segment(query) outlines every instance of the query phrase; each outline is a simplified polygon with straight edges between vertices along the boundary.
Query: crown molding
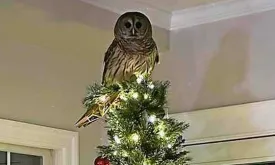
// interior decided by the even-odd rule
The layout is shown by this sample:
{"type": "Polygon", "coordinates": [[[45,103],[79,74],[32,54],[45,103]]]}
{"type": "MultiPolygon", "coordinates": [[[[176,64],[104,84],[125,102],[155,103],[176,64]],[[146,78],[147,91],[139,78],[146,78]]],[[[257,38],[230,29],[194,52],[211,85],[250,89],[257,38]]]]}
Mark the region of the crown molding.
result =
{"type": "Polygon", "coordinates": [[[275,0],[228,0],[200,6],[181,10],[176,11],[172,12],[171,23],[170,30],[174,30],[184,28],[190,27],[203,24],[219,21],[237,17],[263,12],[275,9],[275,0]]]}
{"type": "Polygon", "coordinates": [[[80,0],[93,5],[113,12],[119,14],[121,14],[127,11],[140,11],[146,14],[150,19],[153,25],[169,30],[175,30],[204,24],[223,20],[238,17],[256,13],[258,13],[275,9],[275,0],[232,0],[222,1],[210,4],[203,5],[199,6],[171,12],[157,8],[153,6],[132,0],[131,1],[127,0],[80,0]]]}
{"type": "Polygon", "coordinates": [[[138,11],[142,12],[148,16],[153,25],[166,29],[170,29],[172,13],[164,10],[158,9],[150,5],[139,2],[127,0],[80,0],[82,1],[93,5],[102,8],[113,12],[119,14],[119,15],[129,11],[138,11]]]}

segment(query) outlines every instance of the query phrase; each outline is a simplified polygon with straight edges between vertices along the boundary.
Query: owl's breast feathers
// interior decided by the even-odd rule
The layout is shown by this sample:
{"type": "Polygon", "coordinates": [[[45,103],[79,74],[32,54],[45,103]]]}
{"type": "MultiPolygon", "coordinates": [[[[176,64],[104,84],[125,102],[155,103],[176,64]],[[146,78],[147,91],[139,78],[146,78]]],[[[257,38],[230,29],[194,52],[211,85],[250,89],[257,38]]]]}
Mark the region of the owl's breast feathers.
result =
{"type": "Polygon", "coordinates": [[[133,75],[138,74],[146,74],[151,75],[154,68],[155,64],[159,62],[159,58],[157,46],[152,38],[148,39],[139,41],[135,41],[127,40],[129,41],[115,39],[110,46],[105,54],[104,61],[104,68],[102,80],[102,84],[109,84],[115,82],[120,82],[125,80],[129,80],[133,75]]]}

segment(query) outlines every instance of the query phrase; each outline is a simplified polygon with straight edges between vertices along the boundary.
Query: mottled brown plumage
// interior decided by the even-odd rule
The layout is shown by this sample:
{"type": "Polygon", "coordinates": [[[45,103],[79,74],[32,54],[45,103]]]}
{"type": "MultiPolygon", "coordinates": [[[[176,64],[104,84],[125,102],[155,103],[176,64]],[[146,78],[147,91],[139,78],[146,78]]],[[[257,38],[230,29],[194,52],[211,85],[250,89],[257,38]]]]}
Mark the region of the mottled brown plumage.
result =
{"type": "Polygon", "coordinates": [[[144,74],[151,75],[152,70],[154,69],[155,63],[159,62],[159,57],[157,47],[152,37],[152,28],[151,24],[149,20],[146,16],[141,13],[135,12],[129,12],[122,15],[118,20],[115,26],[114,32],[115,38],[105,54],[104,63],[104,68],[102,81],[104,85],[111,84],[115,82],[120,82],[125,80],[129,80],[131,76],[139,74],[144,74]]]}
{"type": "MultiPolygon", "coordinates": [[[[106,86],[110,85],[114,83],[118,83],[126,80],[130,80],[131,76],[136,76],[143,75],[150,76],[155,66],[159,61],[158,49],[152,37],[152,26],[148,18],[144,14],[137,12],[127,12],[119,17],[116,23],[114,30],[114,34],[115,38],[105,54],[104,61],[104,68],[102,78],[102,84],[106,86]]],[[[102,117],[108,112],[108,107],[106,103],[102,103],[95,105],[84,114],[76,124],[77,127],[86,126],[95,121],[100,117],[102,117]]],[[[112,104],[116,99],[119,95],[119,93],[109,95],[107,101],[108,105],[112,104]]]]}

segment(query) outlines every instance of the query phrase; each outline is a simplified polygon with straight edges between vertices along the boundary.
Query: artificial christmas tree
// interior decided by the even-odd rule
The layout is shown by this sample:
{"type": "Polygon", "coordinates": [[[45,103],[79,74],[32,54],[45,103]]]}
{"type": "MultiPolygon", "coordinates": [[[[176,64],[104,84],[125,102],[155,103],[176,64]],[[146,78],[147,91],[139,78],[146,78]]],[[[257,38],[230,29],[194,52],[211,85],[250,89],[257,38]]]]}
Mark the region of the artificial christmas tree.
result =
{"type": "Polygon", "coordinates": [[[119,93],[119,94],[115,102],[108,107],[109,111],[107,113],[106,118],[108,133],[109,144],[106,146],[99,146],[99,154],[102,158],[106,158],[111,161],[111,165],[184,165],[190,160],[186,155],[188,152],[184,150],[184,143],[183,132],[188,126],[188,124],[182,122],[178,122],[167,115],[168,108],[166,99],[167,95],[168,82],[154,81],[149,80],[141,76],[136,79],[107,87],[95,84],[88,88],[88,94],[84,100],[84,104],[88,110],[93,104],[94,100],[100,99],[101,100],[107,99],[106,96],[115,93],[119,93]]]}
{"type": "Polygon", "coordinates": [[[111,165],[185,165],[190,159],[186,156],[188,152],[184,150],[184,143],[183,132],[188,126],[188,124],[169,118],[168,113],[167,100],[166,102],[167,94],[168,82],[154,81],[151,80],[151,75],[156,63],[160,61],[157,47],[152,37],[152,27],[150,21],[144,14],[137,12],[127,12],[120,17],[115,25],[114,32],[115,38],[105,54],[104,61],[104,67],[102,79],[102,84],[96,84],[89,86],[87,95],[83,102],[87,111],[76,123],[77,127],[87,126],[101,118],[107,121],[109,144],[105,146],[99,146],[99,156],[95,161],[95,165],[108,165],[110,160],[111,165]]]}

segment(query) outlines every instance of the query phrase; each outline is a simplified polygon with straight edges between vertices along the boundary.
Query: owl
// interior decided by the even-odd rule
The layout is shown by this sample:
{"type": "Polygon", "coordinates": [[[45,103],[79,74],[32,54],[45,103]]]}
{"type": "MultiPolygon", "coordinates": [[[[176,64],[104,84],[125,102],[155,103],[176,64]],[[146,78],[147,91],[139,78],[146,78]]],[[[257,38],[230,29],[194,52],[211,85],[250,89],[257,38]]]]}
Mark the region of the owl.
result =
{"type": "Polygon", "coordinates": [[[155,64],[159,62],[159,58],[158,51],[156,44],[152,36],[152,26],[148,18],[144,14],[137,12],[127,12],[120,17],[117,21],[114,30],[114,34],[115,38],[105,54],[104,61],[104,69],[102,79],[102,83],[105,85],[116,83],[123,81],[128,80],[133,76],[141,75],[145,74],[148,76],[150,76],[155,66],[155,64]]]}
{"type": "MultiPolygon", "coordinates": [[[[115,25],[114,32],[114,39],[105,54],[104,59],[104,68],[102,78],[102,85],[105,86],[112,85],[112,84],[130,80],[133,77],[137,77],[143,75],[150,78],[150,76],[155,66],[155,64],[159,62],[159,56],[157,47],[155,42],[152,36],[152,26],[148,18],[143,14],[139,12],[127,12],[120,16],[115,25]]],[[[101,104],[95,105],[84,114],[76,124],[77,127],[86,126],[95,121],[99,118],[103,117],[106,113],[108,109],[104,105],[109,105],[118,98],[119,93],[118,93],[108,96],[108,100],[101,104]]]]}

